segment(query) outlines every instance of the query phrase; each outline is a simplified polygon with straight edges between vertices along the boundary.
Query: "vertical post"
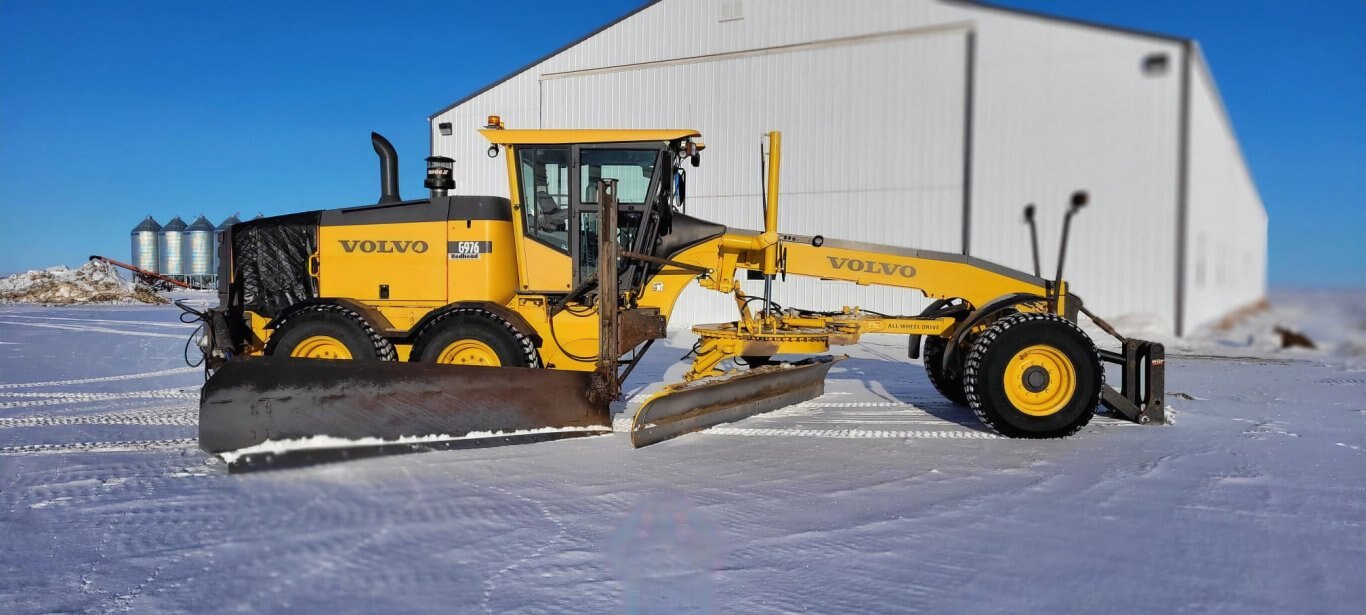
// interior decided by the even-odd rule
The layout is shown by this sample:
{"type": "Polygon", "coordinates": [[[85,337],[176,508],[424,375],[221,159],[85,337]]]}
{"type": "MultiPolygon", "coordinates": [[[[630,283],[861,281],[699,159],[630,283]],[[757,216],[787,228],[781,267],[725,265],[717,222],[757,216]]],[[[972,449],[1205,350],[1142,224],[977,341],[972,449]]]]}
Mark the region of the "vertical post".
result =
{"type": "Polygon", "coordinates": [[[615,399],[620,395],[620,382],[618,377],[619,339],[618,315],[619,311],[617,221],[617,179],[600,179],[597,184],[597,201],[599,206],[598,233],[598,312],[600,321],[596,392],[606,404],[615,399]]]}
{"type": "MultiPolygon", "coordinates": [[[[764,228],[764,233],[777,233],[778,219],[778,195],[780,184],[781,136],[778,131],[768,132],[769,146],[769,161],[767,179],[764,228]]],[[[762,274],[771,277],[777,273],[777,257],[779,246],[775,243],[764,249],[762,268],[762,274]]]]}
{"type": "MultiPolygon", "coordinates": [[[[777,131],[772,131],[767,134],[769,141],[769,163],[768,167],[764,227],[764,234],[771,237],[777,234],[778,226],[778,196],[780,185],[781,151],[781,134],[777,131]]],[[[775,241],[770,245],[766,246],[763,251],[762,266],[761,272],[764,277],[763,315],[767,317],[771,312],[772,287],[773,279],[777,272],[778,252],[781,246],[775,241]]]]}

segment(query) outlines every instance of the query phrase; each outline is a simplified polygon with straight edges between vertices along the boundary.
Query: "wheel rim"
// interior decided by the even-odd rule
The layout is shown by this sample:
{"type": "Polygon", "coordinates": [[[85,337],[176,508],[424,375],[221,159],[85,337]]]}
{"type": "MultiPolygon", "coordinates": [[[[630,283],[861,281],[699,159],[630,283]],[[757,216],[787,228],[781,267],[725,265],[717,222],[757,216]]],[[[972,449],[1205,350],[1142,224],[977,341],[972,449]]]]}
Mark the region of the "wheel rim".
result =
{"type": "Polygon", "coordinates": [[[1021,350],[1007,364],[1003,380],[1007,397],[1014,407],[1025,414],[1040,417],[1053,415],[1064,408],[1075,395],[1077,383],[1076,370],[1073,364],[1060,350],[1048,345],[1034,345],[1021,350]]]}
{"type": "Polygon", "coordinates": [[[351,352],[340,340],[326,335],[316,335],[304,339],[291,351],[290,356],[297,358],[348,360],[353,359],[351,352]]]}
{"type": "Polygon", "coordinates": [[[489,345],[477,340],[463,339],[450,343],[439,353],[436,362],[442,364],[457,364],[495,367],[502,365],[496,352],[489,345]]]}

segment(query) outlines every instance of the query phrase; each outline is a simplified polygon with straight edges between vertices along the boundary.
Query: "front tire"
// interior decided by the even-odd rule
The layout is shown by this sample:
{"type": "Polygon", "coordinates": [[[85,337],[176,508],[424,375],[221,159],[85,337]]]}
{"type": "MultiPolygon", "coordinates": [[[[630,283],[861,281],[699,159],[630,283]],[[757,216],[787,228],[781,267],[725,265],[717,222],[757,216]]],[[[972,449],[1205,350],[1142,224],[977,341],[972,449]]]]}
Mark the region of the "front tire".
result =
{"type": "Polygon", "coordinates": [[[1018,313],[1003,318],[994,323],[976,339],[964,363],[963,385],[969,405],[983,423],[1004,436],[1015,438],[1060,438],[1074,434],[1088,423],[1099,402],[1104,374],[1096,348],[1088,336],[1072,322],[1053,314],[1018,313]]]}
{"type": "Polygon", "coordinates": [[[532,340],[504,320],[484,310],[460,309],[444,315],[422,329],[412,347],[410,361],[432,363],[497,367],[518,367],[535,368],[541,366],[539,355],[532,340]]]}
{"type": "Polygon", "coordinates": [[[949,401],[955,404],[964,406],[969,405],[963,384],[961,367],[953,377],[946,373],[943,367],[943,358],[948,346],[949,340],[935,336],[926,338],[922,355],[925,369],[928,379],[935,389],[949,401]]]}
{"type": "Polygon", "coordinates": [[[308,307],[285,317],[275,329],[263,352],[268,356],[280,356],[298,358],[368,361],[396,361],[396,352],[391,342],[379,335],[359,314],[341,305],[330,304],[308,307]]]}

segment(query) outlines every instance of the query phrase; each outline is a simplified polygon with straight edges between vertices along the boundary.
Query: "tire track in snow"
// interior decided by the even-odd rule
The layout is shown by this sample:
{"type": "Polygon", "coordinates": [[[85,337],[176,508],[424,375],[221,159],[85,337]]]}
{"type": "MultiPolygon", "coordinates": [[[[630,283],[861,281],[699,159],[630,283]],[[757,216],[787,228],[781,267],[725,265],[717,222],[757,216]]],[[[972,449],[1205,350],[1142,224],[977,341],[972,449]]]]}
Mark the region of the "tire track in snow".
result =
{"type": "Polygon", "coordinates": [[[124,324],[130,325],[193,329],[199,326],[188,323],[165,322],[153,321],[98,319],[77,318],[50,316],[38,316],[14,314],[6,314],[4,318],[18,318],[38,320],[50,320],[73,321],[91,323],[124,324]]]}
{"type": "Polygon", "coordinates": [[[23,383],[12,383],[0,384],[0,390],[23,388],[34,388],[108,382],[176,375],[203,371],[198,367],[180,367],[170,369],[122,375],[39,382],[23,383]]]}
{"type": "Polygon", "coordinates": [[[169,409],[163,408],[125,412],[118,412],[81,416],[37,416],[18,418],[0,418],[0,428],[63,426],[68,425],[124,425],[147,426],[183,426],[192,427],[198,424],[196,408],[191,407],[180,407],[169,409]]]}
{"type": "Polygon", "coordinates": [[[502,568],[485,582],[485,589],[481,605],[483,612],[490,615],[494,612],[491,605],[495,589],[499,580],[503,575],[521,568],[525,563],[542,557],[551,544],[557,543],[567,535],[567,529],[564,523],[539,501],[493,485],[484,485],[489,489],[532,505],[538,510],[542,517],[553,523],[556,528],[556,534],[549,539],[542,541],[531,553],[520,558],[502,568]]]}
{"type": "Polygon", "coordinates": [[[757,437],[810,437],[856,439],[1004,439],[999,434],[966,430],[876,430],[852,429],[811,429],[789,428],[749,428],[718,426],[699,432],[706,434],[757,437]]]}
{"type": "Polygon", "coordinates": [[[92,452],[124,452],[170,450],[193,446],[197,446],[198,438],[178,438],[178,439],[67,443],[63,444],[46,444],[24,445],[0,448],[0,455],[26,455],[92,452]]]}
{"type": "Polygon", "coordinates": [[[155,332],[133,331],[94,326],[65,325],[53,323],[30,322],[6,320],[0,320],[0,324],[7,324],[64,330],[82,332],[106,333],[131,336],[171,338],[181,340],[187,339],[188,335],[184,334],[159,333],[155,332]]]}
{"type": "Polygon", "coordinates": [[[199,399],[199,394],[197,388],[173,388],[144,391],[113,393],[68,393],[55,397],[49,397],[38,399],[25,399],[21,401],[0,402],[0,409],[5,409],[44,406],[77,404],[108,400],[131,399],[199,399]]]}

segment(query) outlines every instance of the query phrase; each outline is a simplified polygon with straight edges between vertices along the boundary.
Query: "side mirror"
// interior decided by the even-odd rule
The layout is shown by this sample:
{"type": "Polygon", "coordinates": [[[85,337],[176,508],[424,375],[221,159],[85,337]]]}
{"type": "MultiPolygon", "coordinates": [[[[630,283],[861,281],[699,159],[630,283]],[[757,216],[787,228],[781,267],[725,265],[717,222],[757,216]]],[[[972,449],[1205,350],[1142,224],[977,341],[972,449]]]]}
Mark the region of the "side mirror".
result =
{"type": "Polygon", "coordinates": [[[690,156],[689,161],[692,167],[696,168],[700,166],[700,153],[695,153],[690,156]]]}
{"type": "Polygon", "coordinates": [[[1024,219],[1028,222],[1034,222],[1036,207],[1032,203],[1025,206],[1023,210],[1024,219]]]}
{"type": "Polygon", "coordinates": [[[1076,209],[1081,208],[1087,204],[1089,200],[1089,194],[1085,191],[1077,191],[1072,194],[1071,199],[1071,208],[1076,209]]]}

